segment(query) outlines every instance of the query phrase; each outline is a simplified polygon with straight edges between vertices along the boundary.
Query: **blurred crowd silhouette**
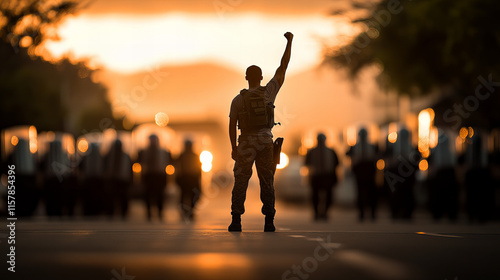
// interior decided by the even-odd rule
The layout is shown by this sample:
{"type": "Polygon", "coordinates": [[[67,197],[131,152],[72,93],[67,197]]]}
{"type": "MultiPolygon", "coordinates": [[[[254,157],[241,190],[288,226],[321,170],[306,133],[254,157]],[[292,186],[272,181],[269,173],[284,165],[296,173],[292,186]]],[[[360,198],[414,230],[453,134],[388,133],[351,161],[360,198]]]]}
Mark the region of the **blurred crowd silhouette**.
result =
{"type": "MultiPolygon", "coordinates": [[[[88,149],[78,158],[64,149],[61,140],[48,141],[46,152],[41,156],[31,152],[28,139],[20,138],[2,166],[15,166],[16,216],[33,216],[39,207],[44,207],[45,214],[50,217],[74,216],[77,212],[88,217],[104,216],[110,218],[117,217],[127,220],[131,195],[131,188],[134,183],[134,172],[139,174],[140,195],[144,202],[148,221],[154,218],[163,219],[164,204],[168,177],[174,174],[168,174],[168,167],[175,171],[176,181],[181,191],[179,207],[182,218],[187,222],[192,220],[196,203],[201,194],[201,163],[198,155],[193,150],[193,143],[186,139],[184,151],[175,160],[169,151],[160,146],[158,135],[150,134],[147,147],[138,152],[137,161],[133,162],[130,155],[125,151],[121,140],[117,138],[111,144],[107,152],[103,154],[100,143],[94,142],[88,143],[88,149]]],[[[7,170],[2,170],[2,174],[7,174],[7,170]]]]}
{"type": "MultiPolygon", "coordinates": [[[[457,136],[457,143],[443,130],[439,128],[435,147],[430,148],[427,153],[412,144],[411,132],[402,126],[395,134],[394,140],[387,136],[385,145],[381,148],[376,144],[370,143],[367,129],[359,128],[356,143],[348,148],[346,155],[349,160],[347,171],[355,178],[356,203],[359,221],[365,220],[365,210],[369,210],[371,220],[377,219],[377,209],[380,201],[386,201],[392,220],[412,221],[417,204],[417,195],[436,222],[446,217],[455,222],[462,207],[470,222],[483,222],[499,218],[500,166],[500,149],[498,135],[493,131],[490,135],[483,131],[470,129],[468,135],[457,136]],[[489,137],[490,142],[484,141],[483,137],[489,137]]],[[[317,147],[308,151],[304,163],[308,168],[315,221],[320,217],[326,219],[326,212],[332,201],[332,188],[337,183],[335,165],[338,160],[335,152],[325,146],[326,137],[319,133],[317,147]],[[326,201],[326,207],[321,205],[318,201],[326,201]],[[326,189],[321,193],[317,189],[326,189]]]]}
{"type": "MultiPolygon", "coordinates": [[[[337,151],[327,146],[326,135],[317,134],[317,145],[304,154],[304,165],[308,167],[308,175],[314,221],[326,221],[334,201],[335,186],[350,176],[354,177],[355,202],[359,220],[375,220],[379,215],[381,205],[386,206],[392,219],[408,221],[414,217],[415,209],[427,209],[434,220],[450,219],[455,222],[463,212],[470,221],[483,222],[499,218],[500,164],[500,143],[499,134],[478,130],[456,137],[440,128],[436,143],[426,156],[412,141],[412,132],[403,126],[396,131],[397,139],[385,138],[384,142],[374,143],[369,131],[361,126],[356,132],[356,142],[343,151],[336,147],[337,151]],[[345,173],[340,175],[342,169],[345,173]]],[[[142,200],[146,220],[164,219],[165,202],[168,198],[166,188],[171,182],[178,187],[178,198],[172,198],[178,205],[180,218],[186,222],[194,220],[196,204],[202,194],[201,180],[203,172],[199,154],[195,152],[192,140],[185,139],[183,150],[174,158],[156,134],[147,134],[144,148],[137,150],[135,158],[118,137],[110,142],[107,149],[103,150],[102,143],[89,141],[87,150],[78,157],[68,151],[60,137],[47,142],[43,153],[33,153],[30,149],[30,140],[20,137],[5,158],[2,166],[15,165],[16,216],[29,216],[39,214],[56,217],[82,215],[86,217],[105,217],[119,219],[128,219],[131,198],[142,200]]]]}

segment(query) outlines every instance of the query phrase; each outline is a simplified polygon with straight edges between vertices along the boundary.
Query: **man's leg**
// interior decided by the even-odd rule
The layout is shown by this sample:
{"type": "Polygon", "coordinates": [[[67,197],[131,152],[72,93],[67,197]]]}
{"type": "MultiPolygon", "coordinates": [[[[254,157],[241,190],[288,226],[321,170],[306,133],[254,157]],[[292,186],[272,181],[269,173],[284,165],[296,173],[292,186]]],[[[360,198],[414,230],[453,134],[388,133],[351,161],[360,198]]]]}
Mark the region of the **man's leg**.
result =
{"type": "Polygon", "coordinates": [[[312,178],[311,183],[311,198],[313,206],[314,214],[314,219],[317,220],[319,219],[319,187],[316,178],[312,178]]]}
{"type": "Polygon", "coordinates": [[[326,194],[326,198],[324,212],[323,218],[326,220],[328,219],[328,212],[332,204],[333,198],[333,185],[329,184],[328,184],[324,186],[326,194]]]}
{"type": "Polygon", "coordinates": [[[261,191],[260,195],[262,203],[263,203],[262,212],[266,217],[265,231],[274,231],[275,229],[273,224],[273,220],[275,215],[275,194],[273,180],[274,182],[274,170],[273,153],[273,149],[272,138],[270,143],[261,143],[261,149],[257,150],[256,163],[256,167],[259,179],[261,191]]]}
{"type": "Polygon", "coordinates": [[[234,171],[235,183],[232,192],[232,207],[231,205],[232,222],[228,229],[230,231],[241,231],[241,215],[245,212],[244,203],[246,199],[246,194],[249,180],[252,174],[252,167],[255,157],[255,150],[245,140],[238,145],[238,154],[233,171],[234,171]]]}

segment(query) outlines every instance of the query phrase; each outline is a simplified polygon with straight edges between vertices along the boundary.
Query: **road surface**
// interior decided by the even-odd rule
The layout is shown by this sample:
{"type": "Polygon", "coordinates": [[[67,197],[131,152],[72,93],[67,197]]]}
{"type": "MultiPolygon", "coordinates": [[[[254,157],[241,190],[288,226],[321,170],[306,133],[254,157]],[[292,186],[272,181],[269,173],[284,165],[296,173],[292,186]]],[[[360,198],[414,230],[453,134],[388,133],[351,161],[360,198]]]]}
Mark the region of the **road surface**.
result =
{"type": "Polygon", "coordinates": [[[8,229],[5,225],[0,233],[2,264],[1,279],[69,279],[102,280],[190,279],[229,279],[233,280],[260,279],[436,279],[500,279],[500,269],[497,264],[500,257],[500,223],[472,225],[461,219],[455,225],[449,222],[435,223],[427,218],[426,213],[419,213],[413,223],[393,223],[382,209],[379,220],[372,222],[358,223],[354,210],[334,208],[327,223],[314,223],[308,208],[298,207],[294,208],[278,203],[276,221],[277,233],[264,233],[258,190],[250,187],[247,199],[247,212],[243,217],[243,233],[228,233],[227,228],[230,221],[229,210],[229,192],[223,192],[211,195],[201,202],[196,222],[187,224],[179,219],[175,206],[171,205],[166,211],[166,221],[145,222],[141,203],[133,203],[132,217],[127,221],[101,219],[95,220],[86,220],[82,218],[49,220],[45,217],[38,217],[32,220],[20,219],[16,222],[15,237],[15,273],[8,271],[7,255],[9,251],[7,241],[8,229]]]}

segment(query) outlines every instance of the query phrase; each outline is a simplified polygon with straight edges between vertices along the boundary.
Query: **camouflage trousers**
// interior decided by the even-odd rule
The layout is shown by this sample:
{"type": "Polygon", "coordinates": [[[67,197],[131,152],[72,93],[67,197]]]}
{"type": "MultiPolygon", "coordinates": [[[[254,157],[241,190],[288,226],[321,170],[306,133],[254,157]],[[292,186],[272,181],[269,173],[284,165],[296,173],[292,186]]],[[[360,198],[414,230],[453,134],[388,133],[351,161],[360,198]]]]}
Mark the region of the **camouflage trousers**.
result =
{"type": "Polygon", "coordinates": [[[255,163],[260,185],[260,196],[263,206],[261,211],[264,215],[274,217],[275,213],[275,195],[273,182],[274,178],[275,166],[273,162],[273,142],[271,137],[267,136],[240,136],[238,140],[238,155],[235,162],[234,170],[235,181],[232,193],[232,198],[231,215],[242,215],[245,211],[244,204],[249,181],[252,175],[252,168],[254,161],[255,163]]]}

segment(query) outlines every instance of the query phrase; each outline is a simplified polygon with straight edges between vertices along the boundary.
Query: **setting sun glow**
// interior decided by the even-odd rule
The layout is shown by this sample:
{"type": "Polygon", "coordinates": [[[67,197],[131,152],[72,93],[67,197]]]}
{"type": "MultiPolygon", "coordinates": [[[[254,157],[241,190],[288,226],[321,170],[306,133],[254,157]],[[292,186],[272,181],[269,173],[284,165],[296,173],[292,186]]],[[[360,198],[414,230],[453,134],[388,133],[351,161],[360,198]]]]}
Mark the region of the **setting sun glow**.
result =
{"type": "MultiPolygon", "coordinates": [[[[282,53],[281,35],[288,30],[293,31],[296,39],[294,46],[294,61],[290,65],[291,72],[312,67],[318,64],[322,58],[322,49],[324,42],[319,38],[326,38],[330,41],[338,35],[353,35],[356,30],[348,21],[315,15],[292,16],[245,13],[222,20],[215,14],[168,13],[164,14],[146,16],[126,14],[100,16],[96,15],[83,15],[71,18],[64,22],[59,29],[59,34],[62,40],[48,42],[46,47],[53,56],[59,57],[67,53],[74,57],[91,59],[92,64],[103,66],[120,73],[127,73],[154,68],[161,64],[168,65],[190,64],[200,61],[211,61],[230,66],[239,70],[252,64],[257,64],[265,69],[275,69],[282,53]]],[[[340,44],[340,42],[330,42],[334,44],[340,44]]]]}

